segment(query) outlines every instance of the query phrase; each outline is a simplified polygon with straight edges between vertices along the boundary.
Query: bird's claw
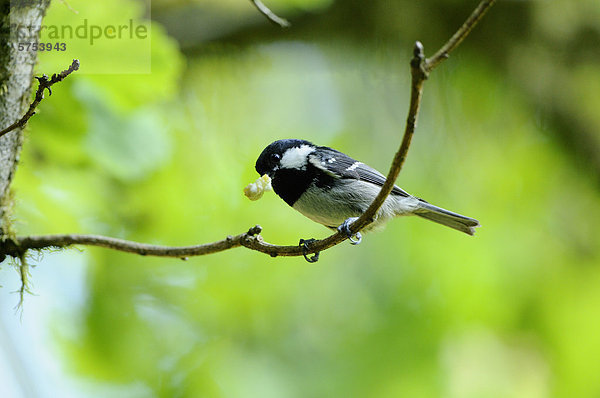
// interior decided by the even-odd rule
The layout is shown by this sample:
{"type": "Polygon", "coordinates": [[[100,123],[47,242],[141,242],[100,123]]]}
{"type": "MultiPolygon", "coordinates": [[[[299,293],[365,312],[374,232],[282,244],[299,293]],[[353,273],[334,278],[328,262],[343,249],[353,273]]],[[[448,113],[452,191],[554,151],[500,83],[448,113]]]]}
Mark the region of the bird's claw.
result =
{"type": "Polygon", "coordinates": [[[351,244],[356,245],[360,243],[362,239],[362,235],[358,232],[354,234],[353,235],[350,229],[350,225],[358,219],[358,217],[351,217],[347,219],[339,226],[338,226],[337,230],[347,236],[351,243],[351,244]]]}
{"type": "Polygon", "coordinates": [[[299,244],[300,247],[302,247],[302,252],[304,257],[306,261],[310,263],[314,263],[318,261],[320,253],[321,252],[315,252],[313,256],[311,257],[307,256],[310,249],[309,247],[312,243],[316,241],[316,239],[300,239],[299,244]]]}

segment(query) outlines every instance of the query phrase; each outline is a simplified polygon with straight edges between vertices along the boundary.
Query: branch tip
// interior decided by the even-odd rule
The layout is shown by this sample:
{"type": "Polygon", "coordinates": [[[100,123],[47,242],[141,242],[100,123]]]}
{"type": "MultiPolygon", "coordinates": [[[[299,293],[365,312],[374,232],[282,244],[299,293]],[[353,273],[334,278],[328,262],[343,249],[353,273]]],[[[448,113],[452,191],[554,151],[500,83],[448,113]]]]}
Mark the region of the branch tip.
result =
{"type": "Polygon", "coordinates": [[[424,48],[423,44],[419,41],[416,41],[413,50],[413,55],[415,58],[424,59],[424,48]]]}
{"type": "Polygon", "coordinates": [[[249,229],[247,234],[250,236],[254,236],[259,235],[262,231],[262,227],[259,225],[255,225],[255,226],[249,229]]]}
{"type": "Polygon", "coordinates": [[[51,86],[63,80],[73,72],[79,69],[80,64],[78,60],[74,59],[68,69],[64,70],[58,74],[54,73],[50,79],[46,74],[34,77],[38,80],[38,88],[36,91],[34,101],[30,104],[29,108],[22,118],[11,125],[0,131],[0,137],[16,129],[24,126],[35,113],[35,109],[44,98],[44,90],[48,89],[49,97],[52,93],[51,86]]]}
{"type": "Polygon", "coordinates": [[[268,20],[277,25],[283,28],[291,27],[291,23],[285,19],[278,16],[270,10],[267,6],[263,4],[261,0],[250,0],[260,13],[264,15],[268,20]]]}
{"type": "MultiPolygon", "coordinates": [[[[416,81],[428,79],[428,73],[426,69],[426,61],[424,53],[424,46],[420,41],[416,41],[413,50],[413,57],[410,63],[411,68],[411,72],[413,75],[417,74],[416,81]]],[[[415,81],[415,77],[413,77],[413,88],[415,81]]],[[[409,114],[409,118],[411,117],[409,114]]]]}

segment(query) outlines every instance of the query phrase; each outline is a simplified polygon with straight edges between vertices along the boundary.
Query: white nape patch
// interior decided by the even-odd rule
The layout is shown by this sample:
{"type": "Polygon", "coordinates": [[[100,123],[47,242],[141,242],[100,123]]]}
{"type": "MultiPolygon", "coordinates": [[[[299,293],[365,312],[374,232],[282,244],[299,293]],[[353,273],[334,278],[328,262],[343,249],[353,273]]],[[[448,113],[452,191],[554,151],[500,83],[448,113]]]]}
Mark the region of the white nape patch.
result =
{"type": "Polygon", "coordinates": [[[306,168],[308,157],[309,154],[315,151],[315,148],[308,145],[302,145],[299,147],[294,147],[289,149],[285,151],[280,162],[281,168],[294,169],[298,169],[305,170],[306,168]]]}
{"type": "Polygon", "coordinates": [[[353,171],[359,166],[363,163],[362,162],[358,162],[358,161],[354,163],[345,170],[348,171],[353,171]]]}

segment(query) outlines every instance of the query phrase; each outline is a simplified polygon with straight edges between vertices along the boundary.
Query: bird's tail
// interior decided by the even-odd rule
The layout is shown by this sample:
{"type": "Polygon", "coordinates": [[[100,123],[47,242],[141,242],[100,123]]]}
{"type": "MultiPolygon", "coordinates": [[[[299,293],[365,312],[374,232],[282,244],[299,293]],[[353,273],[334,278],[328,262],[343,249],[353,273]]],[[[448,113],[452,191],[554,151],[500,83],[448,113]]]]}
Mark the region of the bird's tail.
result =
{"type": "Polygon", "coordinates": [[[420,200],[418,208],[414,213],[416,215],[435,222],[463,232],[473,236],[475,232],[475,228],[480,226],[479,222],[475,219],[458,214],[430,204],[420,200]]]}

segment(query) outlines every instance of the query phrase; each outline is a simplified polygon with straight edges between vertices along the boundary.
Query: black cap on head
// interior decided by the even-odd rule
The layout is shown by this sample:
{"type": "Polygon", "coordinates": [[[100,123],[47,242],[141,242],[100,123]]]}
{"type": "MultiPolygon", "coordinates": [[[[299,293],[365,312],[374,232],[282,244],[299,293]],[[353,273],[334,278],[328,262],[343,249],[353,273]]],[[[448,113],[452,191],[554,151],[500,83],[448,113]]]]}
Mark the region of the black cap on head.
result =
{"type": "Polygon", "coordinates": [[[262,152],[256,162],[255,167],[256,171],[261,175],[267,174],[272,178],[272,173],[278,169],[280,161],[283,155],[289,148],[298,147],[305,145],[314,146],[311,142],[299,139],[283,139],[274,142],[267,146],[262,152]]]}

